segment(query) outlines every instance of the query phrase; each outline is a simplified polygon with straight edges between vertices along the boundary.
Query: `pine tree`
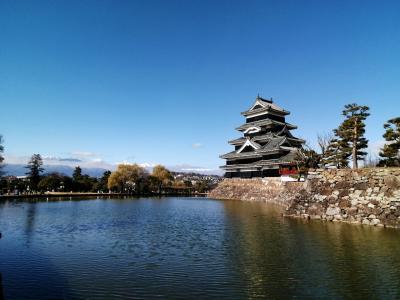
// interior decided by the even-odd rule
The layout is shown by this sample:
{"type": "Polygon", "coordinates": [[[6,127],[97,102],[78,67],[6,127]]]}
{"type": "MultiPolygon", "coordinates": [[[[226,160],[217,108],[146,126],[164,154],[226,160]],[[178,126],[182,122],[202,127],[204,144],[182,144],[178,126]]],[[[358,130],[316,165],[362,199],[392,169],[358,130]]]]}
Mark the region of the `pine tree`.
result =
{"type": "Polygon", "coordinates": [[[400,117],[394,118],[387,121],[384,125],[386,131],[383,136],[387,142],[381,150],[379,154],[383,159],[379,163],[379,165],[384,166],[400,166],[400,117]]]}
{"type": "Polygon", "coordinates": [[[33,154],[26,168],[30,170],[25,174],[29,177],[30,183],[31,191],[37,191],[37,187],[40,180],[41,174],[44,170],[43,166],[42,168],[43,162],[40,154],[33,154]]]}
{"type": "Polygon", "coordinates": [[[108,190],[107,183],[108,185],[108,180],[111,174],[111,171],[108,170],[104,172],[102,177],[100,178],[99,183],[99,189],[102,191],[106,191],[108,190]]]}
{"type": "Polygon", "coordinates": [[[72,176],[73,180],[77,182],[82,179],[82,168],[81,170],[80,166],[79,166],[75,167],[75,168],[73,172],[73,175],[72,176]]]}
{"type": "Polygon", "coordinates": [[[83,187],[83,181],[82,170],[79,165],[74,169],[72,176],[73,184],[73,190],[76,191],[82,191],[83,187]]]}
{"type": "Polygon", "coordinates": [[[343,115],[346,118],[335,132],[335,135],[339,137],[342,143],[346,143],[349,147],[347,148],[342,146],[342,151],[347,155],[352,157],[353,166],[354,170],[358,168],[358,161],[364,158],[368,154],[361,150],[368,147],[368,140],[364,137],[365,131],[365,124],[364,122],[369,115],[369,107],[357,105],[356,103],[345,105],[345,109],[343,111],[343,115]]]}
{"type": "MultiPolygon", "coordinates": [[[[333,166],[337,168],[347,168],[348,166],[348,159],[350,156],[349,150],[349,146],[347,142],[339,139],[337,138],[332,138],[328,144],[328,145],[322,158],[323,165],[328,166],[333,166]]],[[[334,132],[336,133],[336,129],[334,132]]]]}

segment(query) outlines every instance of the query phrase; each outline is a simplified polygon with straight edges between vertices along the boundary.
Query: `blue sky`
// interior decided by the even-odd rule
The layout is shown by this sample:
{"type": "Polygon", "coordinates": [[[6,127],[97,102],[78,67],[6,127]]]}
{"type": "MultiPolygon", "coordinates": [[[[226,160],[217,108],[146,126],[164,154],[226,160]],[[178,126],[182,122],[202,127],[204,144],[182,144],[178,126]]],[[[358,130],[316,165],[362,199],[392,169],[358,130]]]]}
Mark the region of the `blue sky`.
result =
{"type": "Polygon", "coordinates": [[[56,162],[58,158],[77,158],[94,165],[110,165],[125,161],[151,164],[158,163],[186,168],[214,170],[224,163],[218,156],[231,150],[226,140],[238,137],[234,129],[245,121],[240,113],[251,105],[258,93],[264,97],[272,97],[281,106],[292,112],[287,120],[300,128],[294,132],[314,146],[317,133],[329,132],[340,123],[343,104],[354,102],[371,106],[371,116],[366,124],[372,152],[382,142],[383,122],[400,114],[400,1],[206,1],[0,1],[0,132],[5,138],[6,157],[10,163],[24,160],[33,153],[40,153],[56,162]]]}

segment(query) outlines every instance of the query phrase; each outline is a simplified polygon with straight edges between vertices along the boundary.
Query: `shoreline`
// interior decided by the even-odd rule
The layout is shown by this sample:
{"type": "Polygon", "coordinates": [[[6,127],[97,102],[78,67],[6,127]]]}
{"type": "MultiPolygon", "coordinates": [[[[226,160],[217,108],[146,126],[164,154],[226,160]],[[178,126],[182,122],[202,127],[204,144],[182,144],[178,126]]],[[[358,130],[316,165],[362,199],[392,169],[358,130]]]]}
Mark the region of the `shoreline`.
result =
{"type": "Polygon", "coordinates": [[[0,202],[5,200],[16,199],[24,199],[47,198],[70,198],[75,197],[73,198],[82,197],[155,197],[160,196],[158,197],[171,196],[189,196],[206,197],[208,193],[161,193],[163,194],[153,193],[132,194],[126,193],[79,193],[73,192],[75,193],[60,193],[38,194],[11,195],[0,195],[0,202]]]}
{"type": "Polygon", "coordinates": [[[284,216],[314,220],[338,222],[400,229],[400,168],[366,168],[356,170],[350,169],[320,170],[310,173],[306,181],[302,182],[283,182],[278,178],[228,179],[222,182],[208,195],[212,198],[251,201],[256,201],[279,204],[285,209],[284,216]]]}

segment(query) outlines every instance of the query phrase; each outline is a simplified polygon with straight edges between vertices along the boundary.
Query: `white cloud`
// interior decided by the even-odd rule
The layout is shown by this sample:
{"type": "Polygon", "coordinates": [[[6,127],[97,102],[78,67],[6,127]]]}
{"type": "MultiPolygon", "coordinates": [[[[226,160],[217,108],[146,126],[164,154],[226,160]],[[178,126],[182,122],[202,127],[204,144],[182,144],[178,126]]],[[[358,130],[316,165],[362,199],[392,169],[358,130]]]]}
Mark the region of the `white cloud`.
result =
{"type": "MultiPolygon", "coordinates": [[[[69,157],[61,157],[50,155],[42,155],[43,162],[44,166],[65,166],[74,167],[79,166],[83,168],[102,168],[111,170],[115,169],[115,165],[106,162],[102,159],[98,157],[88,158],[80,158],[68,156],[69,157]]],[[[4,163],[11,164],[26,165],[30,159],[30,156],[19,156],[10,154],[6,154],[4,163]]]]}
{"type": "Polygon", "coordinates": [[[156,166],[157,165],[159,164],[155,163],[150,163],[144,162],[146,163],[139,163],[139,167],[140,166],[144,168],[152,168],[156,166]]]}
{"type": "Polygon", "coordinates": [[[87,161],[79,164],[82,168],[100,168],[109,170],[113,170],[116,168],[115,164],[112,164],[100,159],[95,160],[87,161]]]}
{"type": "Polygon", "coordinates": [[[51,156],[44,156],[42,157],[43,161],[52,162],[76,162],[78,163],[82,161],[81,159],[69,157],[64,158],[51,156]]]}
{"type": "Polygon", "coordinates": [[[27,164],[30,158],[29,156],[17,156],[10,154],[5,154],[4,157],[5,158],[4,163],[9,164],[27,164]]]}
{"type": "Polygon", "coordinates": [[[181,169],[182,171],[197,172],[209,172],[214,170],[215,169],[205,168],[194,167],[192,168],[185,168],[181,169]]]}
{"type": "MultiPolygon", "coordinates": [[[[82,168],[100,168],[110,170],[115,170],[118,164],[133,164],[134,162],[130,160],[124,160],[119,162],[111,163],[108,162],[99,157],[92,157],[80,158],[68,156],[66,157],[60,157],[52,155],[43,155],[42,158],[43,158],[44,166],[64,166],[75,167],[79,165],[82,168]]],[[[151,172],[154,166],[159,165],[157,164],[165,165],[169,170],[177,172],[190,172],[203,174],[222,175],[223,172],[219,169],[210,167],[196,166],[188,164],[170,165],[166,165],[162,163],[150,162],[137,162],[137,164],[151,172]]],[[[5,155],[5,164],[21,164],[26,165],[30,158],[30,156],[5,155]]]]}
{"type": "Polygon", "coordinates": [[[73,156],[80,157],[94,157],[98,156],[93,152],[87,151],[75,151],[71,152],[72,157],[73,156]]]}
{"type": "Polygon", "coordinates": [[[180,165],[175,165],[167,166],[167,168],[171,170],[176,172],[197,173],[208,175],[222,175],[223,171],[218,168],[217,169],[213,168],[207,168],[198,166],[194,166],[187,164],[182,164],[180,165]]]}
{"type": "Polygon", "coordinates": [[[192,148],[196,148],[194,149],[199,148],[203,147],[204,146],[200,143],[194,143],[193,145],[192,143],[192,148]]]}

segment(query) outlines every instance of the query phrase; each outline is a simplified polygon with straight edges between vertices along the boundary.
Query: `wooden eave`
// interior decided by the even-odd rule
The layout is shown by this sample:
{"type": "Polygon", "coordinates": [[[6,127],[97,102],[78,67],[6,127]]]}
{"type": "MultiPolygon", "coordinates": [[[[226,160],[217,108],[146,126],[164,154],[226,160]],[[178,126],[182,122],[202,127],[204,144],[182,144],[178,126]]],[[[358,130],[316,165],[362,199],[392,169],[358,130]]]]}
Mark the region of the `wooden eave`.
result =
{"type": "Polygon", "coordinates": [[[227,142],[230,144],[233,145],[237,146],[235,145],[242,145],[246,140],[246,138],[242,137],[240,138],[235,139],[227,142]]]}
{"type": "Polygon", "coordinates": [[[304,144],[306,141],[302,139],[293,137],[287,137],[288,140],[290,140],[304,144]]]}
{"type": "Polygon", "coordinates": [[[283,150],[279,148],[275,148],[277,149],[269,150],[261,149],[255,150],[251,152],[244,152],[238,153],[235,151],[230,152],[220,156],[220,158],[225,159],[236,159],[241,158],[262,157],[263,155],[270,154],[274,154],[282,152],[283,150]]]}
{"type": "Polygon", "coordinates": [[[240,115],[247,116],[245,117],[250,116],[254,114],[264,114],[262,113],[269,114],[267,113],[274,114],[280,116],[290,115],[289,114],[291,113],[289,111],[283,110],[278,110],[268,106],[267,107],[263,107],[251,110],[248,110],[240,113],[242,114],[240,115]]]}
{"type": "Polygon", "coordinates": [[[262,153],[259,153],[255,151],[250,152],[246,152],[238,153],[235,151],[233,151],[231,152],[220,156],[220,158],[225,159],[230,159],[245,158],[249,158],[254,157],[254,158],[263,156],[262,155],[262,153]]]}
{"type": "Polygon", "coordinates": [[[256,127],[256,126],[260,127],[272,125],[278,125],[287,126],[289,130],[290,129],[297,129],[297,126],[287,123],[277,121],[269,119],[264,119],[266,120],[261,120],[247,123],[243,124],[240,126],[236,128],[236,130],[241,131],[243,131],[250,127],[256,127]]]}
{"type": "Polygon", "coordinates": [[[282,160],[281,158],[277,158],[279,159],[263,160],[257,162],[246,164],[240,164],[228,165],[220,166],[221,169],[228,170],[242,169],[253,168],[261,168],[269,166],[276,166],[290,164],[292,163],[289,161],[282,160]]]}
{"type": "MultiPolygon", "coordinates": [[[[281,136],[273,136],[269,135],[265,134],[267,135],[256,136],[251,138],[251,140],[252,142],[269,141],[272,139],[278,138],[285,137],[289,142],[292,141],[299,143],[305,143],[305,141],[301,139],[289,137],[281,136]]],[[[243,145],[246,141],[246,138],[242,137],[237,139],[229,141],[228,143],[232,145],[237,146],[243,145]]]]}

